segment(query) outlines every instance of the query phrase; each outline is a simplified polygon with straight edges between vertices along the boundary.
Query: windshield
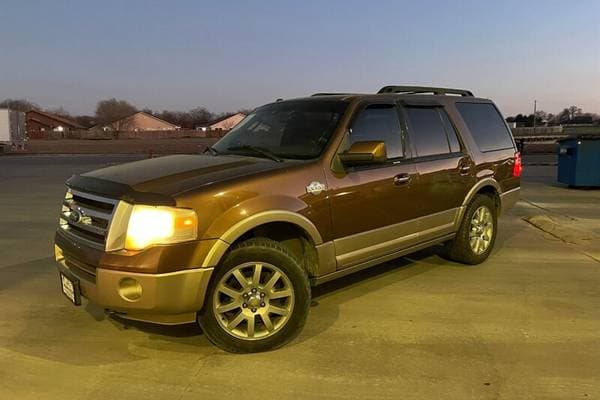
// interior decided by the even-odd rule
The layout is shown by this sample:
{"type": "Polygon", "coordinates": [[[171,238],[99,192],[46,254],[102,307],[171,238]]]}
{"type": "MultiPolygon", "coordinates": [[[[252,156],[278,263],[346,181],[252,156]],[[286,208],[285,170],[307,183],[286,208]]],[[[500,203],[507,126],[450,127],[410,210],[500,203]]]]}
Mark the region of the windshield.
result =
{"type": "Polygon", "coordinates": [[[239,154],[255,156],[263,156],[270,153],[273,157],[297,159],[309,159],[318,157],[324,149],[347,106],[345,102],[317,100],[313,101],[290,101],[270,104],[257,109],[240,123],[212,147],[220,154],[239,154]]]}

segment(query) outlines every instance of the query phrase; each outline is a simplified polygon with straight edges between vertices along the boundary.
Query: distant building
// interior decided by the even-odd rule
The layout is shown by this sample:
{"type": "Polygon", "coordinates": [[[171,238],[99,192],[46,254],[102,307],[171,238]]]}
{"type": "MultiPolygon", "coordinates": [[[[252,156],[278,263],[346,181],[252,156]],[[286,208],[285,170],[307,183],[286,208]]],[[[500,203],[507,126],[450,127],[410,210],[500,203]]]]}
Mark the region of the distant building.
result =
{"type": "Polygon", "coordinates": [[[153,131],[176,130],[180,128],[179,126],[144,112],[138,112],[129,116],[107,124],[99,124],[89,129],[95,130],[112,131],[153,131]]]}
{"type": "Polygon", "coordinates": [[[86,128],[74,121],[64,117],[49,113],[37,110],[32,110],[26,113],[26,128],[28,133],[31,132],[50,131],[61,132],[72,130],[82,130],[86,128]]]}
{"type": "Polygon", "coordinates": [[[246,115],[242,113],[235,113],[237,114],[228,115],[221,118],[217,120],[212,122],[208,127],[209,130],[222,131],[226,131],[230,130],[234,127],[246,117],[246,115]]]}

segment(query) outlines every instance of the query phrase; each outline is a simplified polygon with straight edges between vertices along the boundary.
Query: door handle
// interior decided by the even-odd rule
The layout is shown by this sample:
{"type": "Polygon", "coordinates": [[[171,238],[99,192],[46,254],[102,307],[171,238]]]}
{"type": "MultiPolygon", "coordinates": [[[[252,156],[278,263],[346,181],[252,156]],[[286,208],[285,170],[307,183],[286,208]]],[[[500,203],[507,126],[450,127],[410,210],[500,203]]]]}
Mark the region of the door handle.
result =
{"type": "Polygon", "coordinates": [[[471,167],[471,165],[467,164],[459,167],[459,170],[461,174],[466,174],[470,171],[471,167]]]}
{"type": "Polygon", "coordinates": [[[396,175],[394,178],[394,184],[397,185],[402,185],[407,183],[410,182],[412,176],[406,173],[404,173],[402,174],[396,175]]]}

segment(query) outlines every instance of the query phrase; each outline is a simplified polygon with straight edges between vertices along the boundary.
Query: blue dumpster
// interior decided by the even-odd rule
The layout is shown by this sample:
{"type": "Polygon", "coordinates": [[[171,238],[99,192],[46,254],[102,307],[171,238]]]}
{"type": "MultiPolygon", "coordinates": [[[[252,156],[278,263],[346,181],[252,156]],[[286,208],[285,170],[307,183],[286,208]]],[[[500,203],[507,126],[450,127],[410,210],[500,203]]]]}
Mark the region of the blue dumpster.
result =
{"type": "Polygon", "coordinates": [[[585,136],[587,137],[567,138],[559,141],[558,156],[558,181],[571,186],[600,186],[600,136],[585,136]]]}

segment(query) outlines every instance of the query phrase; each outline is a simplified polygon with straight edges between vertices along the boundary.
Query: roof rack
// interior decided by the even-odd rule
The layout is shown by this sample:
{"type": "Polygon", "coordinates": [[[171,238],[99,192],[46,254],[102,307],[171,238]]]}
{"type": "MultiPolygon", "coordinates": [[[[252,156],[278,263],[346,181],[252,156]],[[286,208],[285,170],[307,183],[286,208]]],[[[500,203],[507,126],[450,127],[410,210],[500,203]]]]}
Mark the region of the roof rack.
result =
{"type": "Polygon", "coordinates": [[[474,96],[472,92],[467,90],[461,89],[444,88],[436,87],[414,86],[385,86],[378,91],[378,94],[386,93],[409,94],[425,94],[430,93],[436,95],[459,95],[465,97],[472,97],[474,96]]]}

